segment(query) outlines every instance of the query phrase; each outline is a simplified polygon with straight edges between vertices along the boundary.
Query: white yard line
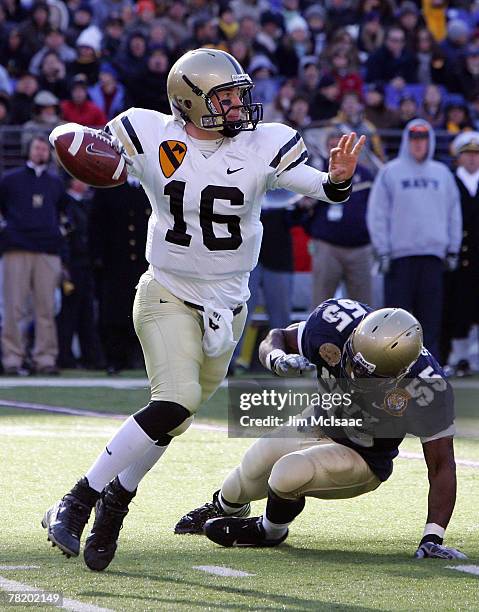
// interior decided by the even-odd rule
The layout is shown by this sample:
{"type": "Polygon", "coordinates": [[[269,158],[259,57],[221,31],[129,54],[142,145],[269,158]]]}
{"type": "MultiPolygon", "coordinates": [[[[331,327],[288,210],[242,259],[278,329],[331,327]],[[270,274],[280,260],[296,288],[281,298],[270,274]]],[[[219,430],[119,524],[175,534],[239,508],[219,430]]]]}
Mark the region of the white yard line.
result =
{"type": "Polygon", "coordinates": [[[204,566],[193,566],[192,569],[200,570],[201,571],[215,575],[227,577],[245,577],[254,576],[257,574],[253,574],[231,568],[220,566],[211,566],[208,565],[204,566]]]}
{"type": "MultiPolygon", "coordinates": [[[[63,609],[70,610],[74,612],[114,612],[110,609],[102,608],[95,605],[84,603],[73,599],[63,598],[62,603],[55,604],[50,601],[47,603],[49,605],[63,609]]],[[[17,592],[18,593],[48,593],[48,591],[15,581],[9,580],[2,576],[0,576],[0,589],[9,593],[17,592]]]]}
{"type": "Polygon", "coordinates": [[[34,377],[30,378],[18,377],[8,377],[4,378],[0,378],[0,389],[16,387],[22,388],[29,387],[59,387],[57,388],[72,387],[78,388],[87,387],[95,387],[125,389],[149,388],[149,382],[147,378],[130,379],[76,378],[46,378],[34,377]]]}
{"type": "Polygon", "coordinates": [[[446,566],[446,568],[479,576],[479,565],[458,565],[456,566],[446,566]]]}

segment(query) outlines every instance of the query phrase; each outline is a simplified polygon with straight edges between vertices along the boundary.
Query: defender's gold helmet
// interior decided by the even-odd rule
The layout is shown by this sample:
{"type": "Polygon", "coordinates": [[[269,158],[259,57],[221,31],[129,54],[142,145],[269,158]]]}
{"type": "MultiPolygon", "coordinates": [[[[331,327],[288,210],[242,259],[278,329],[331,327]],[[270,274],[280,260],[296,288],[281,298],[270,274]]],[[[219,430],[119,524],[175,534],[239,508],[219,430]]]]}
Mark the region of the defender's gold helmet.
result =
{"type": "Polygon", "coordinates": [[[254,130],[263,113],[261,104],[251,102],[252,80],[233,56],[221,50],[205,48],[201,48],[185,53],[172,67],[167,78],[167,93],[173,115],[186,122],[192,122],[197,128],[221,131],[227,136],[233,136],[242,130],[254,130]],[[220,113],[212,103],[219,91],[239,87],[239,96],[242,102],[241,106],[229,107],[225,109],[219,103],[220,113]],[[233,108],[240,109],[240,118],[233,121],[227,118],[233,108]]]}
{"type": "Polygon", "coordinates": [[[356,328],[346,342],[344,347],[342,359],[342,367],[344,375],[351,380],[353,386],[363,391],[377,388],[394,387],[400,379],[404,377],[419,357],[423,346],[423,337],[421,325],[415,317],[405,310],[398,308],[384,308],[368,314],[356,328]]]}

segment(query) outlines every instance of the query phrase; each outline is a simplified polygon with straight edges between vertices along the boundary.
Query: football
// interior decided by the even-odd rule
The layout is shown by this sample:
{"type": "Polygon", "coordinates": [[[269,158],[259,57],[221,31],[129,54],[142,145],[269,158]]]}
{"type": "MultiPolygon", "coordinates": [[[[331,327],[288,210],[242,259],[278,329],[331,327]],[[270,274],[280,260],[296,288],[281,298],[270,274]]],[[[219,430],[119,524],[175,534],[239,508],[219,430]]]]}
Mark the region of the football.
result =
{"type": "Polygon", "coordinates": [[[55,129],[49,138],[55,149],[59,162],[69,174],[87,184],[96,187],[113,187],[123,184],[127,179],[127,170],[124,158],[114,150],[106,137],[93,130],[86,128],[73,131],[66,125],[55,129]]]}

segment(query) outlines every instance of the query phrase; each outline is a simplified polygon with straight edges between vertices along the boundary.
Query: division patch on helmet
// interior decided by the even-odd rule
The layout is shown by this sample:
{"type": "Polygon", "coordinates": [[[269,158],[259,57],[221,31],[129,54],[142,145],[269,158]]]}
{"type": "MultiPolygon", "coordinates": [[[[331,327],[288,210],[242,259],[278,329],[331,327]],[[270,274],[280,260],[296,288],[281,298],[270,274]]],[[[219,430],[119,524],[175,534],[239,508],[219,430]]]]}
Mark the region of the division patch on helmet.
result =
{"type": "Polygon", "coordinates": [[[397,388],[387,393],[384,399],[383,406],[384,410],[388,413],[393,416],[401,416],[405,411],[407,407],[408,402],[411,397],[409,393],[405,389],[397,388]]]}
{"type": "Polygon", "coordinates": [[[341,359],[341,352],[338,346],[331,343],[325,343],[320,346],[319,351],[320,356],[329,366],[333,367],[339,364],[341,359]]]}
{"type": "Polygon", "coordinates": [[[169,140],[161,142],[159,149],[159,161],[161,169],[165,177],[168,178],[172,176],[182,163],[187,151],[187,145],[181,141],[169,140]]]}

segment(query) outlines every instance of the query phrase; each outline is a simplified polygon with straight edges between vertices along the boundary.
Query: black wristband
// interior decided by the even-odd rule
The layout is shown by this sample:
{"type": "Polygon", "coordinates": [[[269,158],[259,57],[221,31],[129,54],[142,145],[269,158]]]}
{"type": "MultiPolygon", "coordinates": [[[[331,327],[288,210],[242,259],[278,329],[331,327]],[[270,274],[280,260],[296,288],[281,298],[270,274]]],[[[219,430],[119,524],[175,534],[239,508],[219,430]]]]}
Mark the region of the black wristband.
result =
{"type": "Polygon", "coordinates": [[[323,184],[323,188],[326,196],[329,198],[328,199],[334,202],[342,202],[348,199],[351,193],[352,187],[352,178],[349,179],[340,183],[333,183],[328,173],[327,182],[323,184]]]}
{"type": "Polygon", "coordinates": [[[443,538],[435,534],[428,534],[424,536],[420,542],[420,546],[421,545],[426,542],[430,542],[441,545],[443,544],[443,538]]]}

